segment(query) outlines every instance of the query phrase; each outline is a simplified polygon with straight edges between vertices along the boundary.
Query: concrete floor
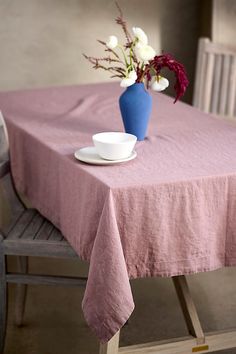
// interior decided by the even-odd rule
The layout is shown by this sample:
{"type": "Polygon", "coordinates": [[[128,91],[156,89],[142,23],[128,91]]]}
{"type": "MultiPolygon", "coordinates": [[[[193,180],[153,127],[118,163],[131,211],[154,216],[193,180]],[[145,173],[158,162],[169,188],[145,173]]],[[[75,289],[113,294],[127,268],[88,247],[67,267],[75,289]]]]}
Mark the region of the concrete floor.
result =
{"type": "MultiPolygon", "coordinates": [[[[81,302],[83,295],[83,289],[45,286],[29,286],[25,317],[25,325],[21,328],[17,328],[14,324],[13,311],[15,288],[12,284],[9,288],[9,312],[5,354],[98,354],[98,341],[85,323],[81,309],[81,302]]],[[[132,281],[132,286],[136,308],[130,319],[129,324],[125,326],[121,332],[121,346],[187,335],[187,331],[171,279],[152,278],[132,281]]],[[[190,287],[205,331],[228,328],[236,326],[236,270],[231,268],[217,271],[195,275],[188,277],[190,287]]],[[[85,274],[87,270],[85,266],[73,261],[48,260],[42,258],[30,262],[30,271],[61,273],[74,275],[79,274],[85,274]]],[[[217,353],[236,354],[235,349],[217,353]]],[[[14,269],[14,261],[10,258],[10,267],[14,269]]]]}

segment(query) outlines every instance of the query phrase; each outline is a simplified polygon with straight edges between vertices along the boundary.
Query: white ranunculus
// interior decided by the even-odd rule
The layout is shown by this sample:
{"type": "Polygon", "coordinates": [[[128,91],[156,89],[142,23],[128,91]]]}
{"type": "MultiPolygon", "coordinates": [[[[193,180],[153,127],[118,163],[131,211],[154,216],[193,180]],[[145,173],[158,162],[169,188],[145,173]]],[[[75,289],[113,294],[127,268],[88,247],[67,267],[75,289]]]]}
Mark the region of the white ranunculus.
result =
{"type": "Polygon", "coordinates": [[[113,49],[116,48],[118,44],[118,40],[116,36],[112,35],[110,36],[109,37],[107,43],[106,41],[106,45],[109,49],[113,49]]]}
{"type": "Polygon", "coordinates": [[[166,89],[169,85],[169,83],[168,79],[164,78],[165,77],[160,77],[156,79],[155,80],[152,84],[151,87],[154,91],[162,91],[166,89]]]}
{"type": "Polygon", "coordinates": [[[121,87],[127,87],[132,85],[136,82],[137,76],[137,74],[135,70],[131,70],[133,71],[130,71],[124,79],[123,78],[120,84],[121,87]]]}
{"type": "Polygon", "coordinates": [[[121,80],[123,81],[120,82],[120,86],[123,87],[127,87],[133,85],[135,82],[135,80],[128,77],[125,78],[121,80]]]}
{"type": "Polygon", "coordinates": [[[137,77],[137,74],[135,70],[133,70],[129,72],[128,77],[128,78],[136,81],[137,77]]]}
{"type": "Polygon", "coordinates": [[[137,42],[135,46],[135,48],[136,50],[142,47],[144,44],[140,43],[142,42],[137,42]]]}
{"type": "Polygon", "coordinates": [[[143,45],[138,48],[137,48],[136,52],[138,59],[145,62],[151,60],[155,57],[156,53],[154,49],[151,46],[147,45],[143,45]]]}
{"type": "Polygon", "coordinates": [[[147,36],[143,30],[141,28],[137,27],[133,27],[132,29],[134,34],[137,39],[138,37],[139,42],[143,45],[147,45],[148,44],[148,40],[147,36]]]}

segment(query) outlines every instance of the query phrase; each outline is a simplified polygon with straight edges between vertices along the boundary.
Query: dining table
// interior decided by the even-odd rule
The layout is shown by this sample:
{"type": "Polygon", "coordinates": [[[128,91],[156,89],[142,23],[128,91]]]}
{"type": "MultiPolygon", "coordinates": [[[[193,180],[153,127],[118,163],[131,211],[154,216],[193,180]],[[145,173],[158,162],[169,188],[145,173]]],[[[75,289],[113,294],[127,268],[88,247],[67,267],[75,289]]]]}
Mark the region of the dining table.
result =
{"type": "MultiPolygon", "coordinates": [[[[135,306],[129,280],[146,277],[177,277],[236,265],[236,122],[217,118],[182,102],[175,103],[173,98],[161,93],[152,93],[153,105],[146,138],[135,145],[136,156],[133,160],[113,165],[95,165],[82,162],[75,158],[75,152],[84,147],[93,146],[92,137],[95,133],[124,131],[119,106],[119,97],[123,90],[117,82],[113,82],[0,92],[0,108],[6,121],[9,136],[11,169],[16,189],[28,199],[31,205],[58,228],[77,253],[79,258],[89,263],[88,279],[82,303],[82,308],[85,319],[105,348],[128,320],[135,306]]],[[[101,353],[114,353],[106,348],[101,353]]],[[[128,353],[136,353],[135,348],[128,353]]],[[[136,352],[142,354],[141,349],[136,352]]]]}

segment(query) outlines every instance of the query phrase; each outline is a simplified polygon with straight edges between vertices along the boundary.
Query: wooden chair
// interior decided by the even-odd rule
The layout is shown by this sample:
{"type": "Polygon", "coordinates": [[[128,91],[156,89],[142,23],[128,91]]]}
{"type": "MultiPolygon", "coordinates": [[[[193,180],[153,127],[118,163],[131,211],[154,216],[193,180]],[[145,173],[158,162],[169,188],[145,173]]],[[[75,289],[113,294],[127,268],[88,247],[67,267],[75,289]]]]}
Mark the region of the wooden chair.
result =
{"type": "Polygon", "coordinates": [[[212,42],[206,38],[200,38],[198,46],[197,64],[196,68],[194,92],[193,105],[208,113],[212,113],[226,118],[232,118],[236,119],[236,48],[231,48],[227,46],[212,42]]]}
{"type": "Polygon", "coordinates": [[[8,137],[5,123],[0,111],[0,173],[1,191],[3,195],[0,195],[0,214],[9,202],[11,205],[11,221],[0,232],[0,354],[3,354],[7,319],[7,283],[17,283],[16,312],[16,324],[21,326],[23,318],[27,288],[27,284],[69,285],[74,286],[85,286],[87,278],[28,274],[28,256],[41,257],[72,258],[78,258],[78,256],[60,232],[47,220],[34,209],[29,209],[25,207],[16,193],[10,172],[9,153],[8,137]],[[7,255],[17,256],[19,272],[15,273],[10,273],[7,271],[6,260],[7,255]]]}

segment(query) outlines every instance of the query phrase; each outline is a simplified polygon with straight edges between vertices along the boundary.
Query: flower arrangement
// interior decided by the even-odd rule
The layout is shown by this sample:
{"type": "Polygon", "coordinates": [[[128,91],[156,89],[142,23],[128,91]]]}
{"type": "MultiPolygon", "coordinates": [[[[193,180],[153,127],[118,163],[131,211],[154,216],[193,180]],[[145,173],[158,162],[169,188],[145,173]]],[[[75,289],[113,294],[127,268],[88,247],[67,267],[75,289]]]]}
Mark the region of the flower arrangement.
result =
{"type": "Polygon", "coordinates": [[[148,43],[148,38],[144,31],[138,27],[132,27],[133,36],[127,29],[127,25],[123,18],[123,13],[117,1],[116,3],[119,13],[118,17],[116,19],[116,23],[121,26],[125,34],[126,42],[123,46],[120,44],[117,37],[113,35],[110,36],[106,42],[99,40],[97,41],[105,47],[105,51],[109,55],[99,58],[93,57],[83,54],[86,59],[92,64],[94,69],[102,69],[110,72],[112,78],[120,78],[121,82],[120,83],[121,87],[127,87],[137,83],[145,82],[147,88],[151,87],[155,91],[164,91],[169,85],[169,81],[161,75],[161,71],[163,68],[167,68],[175,73],[176,81],[174,88],[176,92],[175,102],[183,95],[189,83],[187,77],[185,69],[183,65],[175,60],[171,54],[166,54],[156,55],[155,51],[148,43]]]}

